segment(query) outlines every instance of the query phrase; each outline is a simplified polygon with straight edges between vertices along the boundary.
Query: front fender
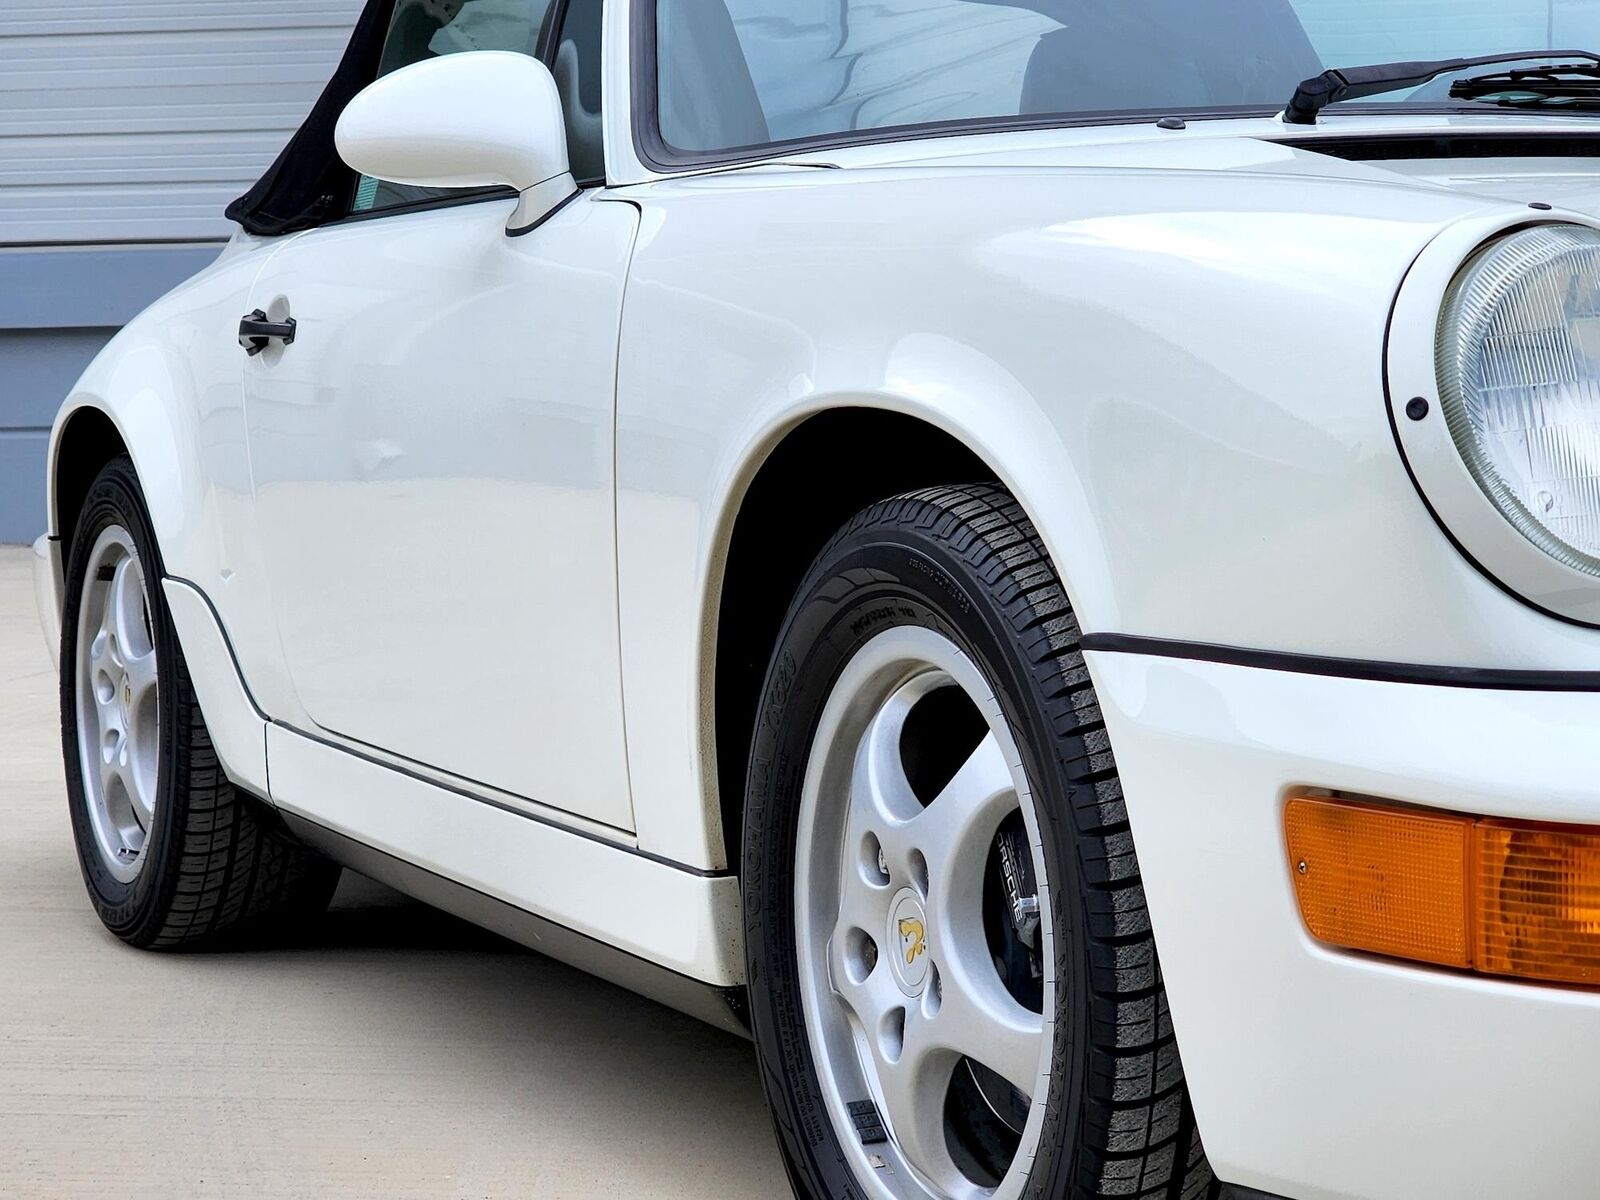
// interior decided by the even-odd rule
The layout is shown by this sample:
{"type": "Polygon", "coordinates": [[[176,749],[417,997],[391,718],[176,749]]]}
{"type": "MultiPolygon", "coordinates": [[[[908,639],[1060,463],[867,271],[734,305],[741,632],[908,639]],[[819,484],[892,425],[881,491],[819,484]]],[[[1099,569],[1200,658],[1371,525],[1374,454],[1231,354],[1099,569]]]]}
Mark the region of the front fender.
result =
{"type": "Polygon", "coordinates": [[[658,183],[631,194],[644,213],[626,305],[618,388],[619,579],[631,757],[642,843],[692,862],[718,853],[702,807],[714,790],[709,758],[714,635],[722,560],[744,491],[785,431],[831,406],[878,407],[915,416],[953,435],[986,460],[1033,517],[1087,631],[1340,657],[1519,667],[1600,665],[1600,638],[1548,622],[1500,593],[1455,552],[1419,502],[1393,444],[1385,398],[1384,349],[1390,311],[1411,263],[1447,227],[1494,212],[1514,220],[1517,207],[1402,181],[1228,171],[921,167],[728,174],[658,183]]]}
{"type": "Polygon", "coordinates": [[[49,527],[52,539],[64,540],[68,515],[62,512],[63,474],[75,470],[80,480],[98,471],[105,440],[84,435],[89,422],[109,421],[138,474],[167,577],[201,602],[174,607],[174,617],[207,718],[221,740],[250,749],[227,764],[235,780],[264,791],[258,702],[274,712],[294,703],[275,634],[276,625],[253,531],[252,486],[242,409],[242,354],[235,335],[251,287],[274,244],[240,238],[217,262],[155,303],[114,337],[90,365],[63,405],[52,427],[48,468],[49,527]]]}
{"type": "Polygon", "coordinates": [[[211,585],[228,569],[224,530],[234,497],[249,496],[250,480],[242,416],[242,365],[235,329],[255,278],[275,250],[276,243],[240,236],[209,266],[152,304],[113,337],[90,364],[57,413],[49,444],[48,485],[49,532],[55,538],[63,535],[59,480],[65,454],[74,454],[75,421],[90,409],[111,421],[137,470],[168,572],[211,585]]]}
{"type": "Polygon", "coordinates": [[[135,466],[168,572],[185,576],[215,574],[222,555],[219,530],[211,504],[211,489],[202,472],[199,394],[190,367],[149,322],[122,331],[96,358],[65,402],[54,423],[49,445],[48,494],[50,536],[59,539],[64,535],[60,480],[63,465],[74,452],[75,422],[91,412],[109,420],[135,466]]]}

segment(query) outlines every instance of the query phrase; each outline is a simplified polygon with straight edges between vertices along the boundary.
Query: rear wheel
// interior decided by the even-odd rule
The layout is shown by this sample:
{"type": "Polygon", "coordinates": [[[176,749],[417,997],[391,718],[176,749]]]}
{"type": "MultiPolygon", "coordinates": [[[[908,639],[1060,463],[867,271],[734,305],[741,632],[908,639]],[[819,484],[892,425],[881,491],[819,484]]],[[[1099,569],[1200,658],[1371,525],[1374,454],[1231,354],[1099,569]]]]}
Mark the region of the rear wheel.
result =
{"type": "Polygon", "coordinates": [[[278,917],[311,915],[325,907],[339,878],[339,868],[295,841],[265,804],[233,787],[220,769],[161,590],[162,564],[132,464],[123,457],[106,466],[89,491],[69,549],[60,672],[63,747],[70,809],[80,863],[91,900],[108,930],[139,947],[175,947],[204,942],[278,917]]]}
{"type": "Polygon", "coordinates": [[[744,858],[752,1021],[778,1134],[798,1194],[810,1198],[1128,1197],[1201,1200],[1219,1192],[1200,1146],[1167,1011],[1126,814],[1072,611],[1032,528],[1009,495],[990,485],[919,492],[871,507],[836,537],[812,568],[788,617],[767,681],[752,754],[744,858]]]}

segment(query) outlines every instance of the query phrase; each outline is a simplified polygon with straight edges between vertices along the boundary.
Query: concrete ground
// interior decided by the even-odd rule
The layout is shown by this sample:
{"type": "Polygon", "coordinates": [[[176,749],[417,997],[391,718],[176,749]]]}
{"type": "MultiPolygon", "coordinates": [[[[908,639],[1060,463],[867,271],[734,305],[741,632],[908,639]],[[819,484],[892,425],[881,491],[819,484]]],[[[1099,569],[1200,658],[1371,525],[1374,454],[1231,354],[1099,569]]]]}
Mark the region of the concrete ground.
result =
{"type": "Polygon", "coordinates": [[[345,1197],[400,1198],[786,1197],[749,1045],[348,875],[330,914],[289,948],[194,955],[157,955],[129,950],[104,932],[87,902],[73,851],[61,769],[54,674],[34,615],[27,550],[0,548],[0,1128],[0,1197],[345,1197]]]}

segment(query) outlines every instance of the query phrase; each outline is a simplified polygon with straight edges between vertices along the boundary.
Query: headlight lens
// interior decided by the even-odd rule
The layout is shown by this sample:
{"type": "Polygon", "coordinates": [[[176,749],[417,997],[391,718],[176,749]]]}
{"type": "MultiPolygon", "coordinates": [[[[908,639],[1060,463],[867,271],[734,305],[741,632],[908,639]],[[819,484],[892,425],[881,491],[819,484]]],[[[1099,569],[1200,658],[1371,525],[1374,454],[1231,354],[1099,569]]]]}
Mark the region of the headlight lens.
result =
{"type": "Polygon", "coordinates": [[[1454,443],[1479,486],[1526,538],[1569,567],[1600,578],[1600,232],[1579,226],[1549,225],[1514,233],[1477,253],[1451,285],[1441,318],[1437,368],[1444,413],[1454,443]]]}

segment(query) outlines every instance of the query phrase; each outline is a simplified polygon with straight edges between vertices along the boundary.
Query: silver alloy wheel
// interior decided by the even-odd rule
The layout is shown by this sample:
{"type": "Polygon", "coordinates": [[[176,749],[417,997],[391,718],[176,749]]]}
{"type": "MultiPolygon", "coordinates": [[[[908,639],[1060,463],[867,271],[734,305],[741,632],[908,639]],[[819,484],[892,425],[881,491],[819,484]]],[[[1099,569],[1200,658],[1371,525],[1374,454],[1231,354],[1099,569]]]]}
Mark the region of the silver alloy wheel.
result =
{"type": "Polygon", "coordinates": [[[1054,934],[1038,817],[1016,745],[992,690],[975,664],[948,639],[925,627],[892,628],[867,643],[845,667],[822,713],[806,773],[799,817],[795,883],[797,954],[806,1025],[830,1118],[860,1181],[881,1199],[1016,1197],[1025,1185],[1043,1124],[1054,1035],[1054,934]],[[1002,823],[1020,811],[1039,899],[1038,960],[1042,970],[1042,1004],[1036,1013],[1015,998],[998,971],[984,924],[984,885],[1002,823]],[[1017,1148],[997,1186],[976,1182],[957,1163],[949,1144],[946,1098],[954,1073],[974,1061],[1011,1085],[1026,1105],[1017,1148]],[[902,741],[908,716],[921,699],[952,685],[961,689],[988,727],[976,749],[928,804],[918,798],[905,769],[902,741]],[[864,1140],[858,1120],[870,1099],[890,1138],[864,1140]]]}
{"type": "Polygon", "coordinates": [[[95,840],[106,868],[117,881],[130,884],[141,872],[156,810],[160,743],[158,670],[146,578],[130,532],[114,524],[102,532],[90,551],[78,616],[75,662],[79,758],[86,804],[95,840]]]}

